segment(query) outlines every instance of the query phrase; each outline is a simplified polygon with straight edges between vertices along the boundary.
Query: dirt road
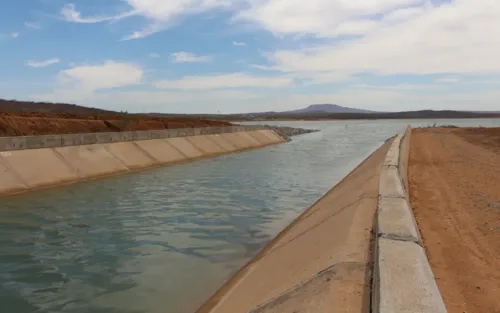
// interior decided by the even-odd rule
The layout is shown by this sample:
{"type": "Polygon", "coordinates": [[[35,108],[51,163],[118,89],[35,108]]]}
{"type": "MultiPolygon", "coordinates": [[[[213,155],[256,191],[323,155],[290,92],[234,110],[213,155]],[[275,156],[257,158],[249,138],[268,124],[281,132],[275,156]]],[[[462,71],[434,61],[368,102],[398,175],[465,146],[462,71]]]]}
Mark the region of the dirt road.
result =
{"type": "Polygon", "coordinates": [[[467,128],[460,129],[456,128],[436,129],[413,130],[410,156],[409,175],[410,198],[415,215],[435,277],[449,312],[488,313],[500,312],[500,128],[495,129],[467,128]]]}

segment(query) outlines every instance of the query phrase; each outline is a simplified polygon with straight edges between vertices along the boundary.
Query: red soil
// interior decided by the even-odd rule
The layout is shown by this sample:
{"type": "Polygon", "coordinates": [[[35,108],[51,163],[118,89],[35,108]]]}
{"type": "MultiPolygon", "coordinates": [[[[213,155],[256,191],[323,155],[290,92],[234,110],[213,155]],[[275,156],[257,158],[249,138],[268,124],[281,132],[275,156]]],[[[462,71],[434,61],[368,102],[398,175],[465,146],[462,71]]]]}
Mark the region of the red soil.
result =
{"type": "Polygon", "coordinates": [[[457,128],[453,129],[432,128],[415,130],[412,134],[409,168],[409,187],[412,206],[434,274],[449,313],[477,312],[492,313],[500,312],[500,148],[500,128],[457,128]]]}
{"type": "Polygon", "coordinates": [[[230,126],[230,123],[219,121],[204,120],[195,118],[176,118],[154,117],[131,115],[110,114],[102,115],[87,115],[64,113],[52,114],[54,113],[22,113],[0,112],[0,136],[15,136],[38,135],[79,133],[108,132],[130,131],[147,130],[154,130],[180,128],[211,127],[230,126]]]}

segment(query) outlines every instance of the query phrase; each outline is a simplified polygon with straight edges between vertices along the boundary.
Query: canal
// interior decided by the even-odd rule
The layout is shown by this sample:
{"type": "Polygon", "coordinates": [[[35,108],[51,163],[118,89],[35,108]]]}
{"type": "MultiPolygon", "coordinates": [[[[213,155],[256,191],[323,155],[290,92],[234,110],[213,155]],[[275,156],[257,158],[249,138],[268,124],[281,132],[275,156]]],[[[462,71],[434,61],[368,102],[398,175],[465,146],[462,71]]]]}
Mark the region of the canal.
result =
{"type": "Polygon", "coordinates": [[[321,132],[295,137],[292,142],[242,153],[173,166],[0,198],[0,311],[21,313],[36,312],[153,312],[191,313],[284,227],[325,193],[388,138],[400,131],[409,123],[418,126],[440,124],[500,126],[500,120],[467,120],[282,122],[278,124],[309,128],[320,128],[321,132]]]}

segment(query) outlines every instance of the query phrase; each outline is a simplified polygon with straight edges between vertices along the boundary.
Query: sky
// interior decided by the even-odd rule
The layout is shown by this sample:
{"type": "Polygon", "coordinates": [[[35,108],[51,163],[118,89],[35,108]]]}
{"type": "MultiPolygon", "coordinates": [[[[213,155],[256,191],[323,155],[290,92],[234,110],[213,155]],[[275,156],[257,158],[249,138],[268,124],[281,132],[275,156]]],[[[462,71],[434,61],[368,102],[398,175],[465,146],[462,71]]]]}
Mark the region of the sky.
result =
{"type": "Polygon", "coordinates": [[[127,112],[230,113],[292,110],[312,104],[327,103],[378,111],[399,111],[429,109],[475,110],[500,110],[500,0],[109,0],[3,0],[0,7],[0,98],[34,101],[64,102],[127,112]]]}

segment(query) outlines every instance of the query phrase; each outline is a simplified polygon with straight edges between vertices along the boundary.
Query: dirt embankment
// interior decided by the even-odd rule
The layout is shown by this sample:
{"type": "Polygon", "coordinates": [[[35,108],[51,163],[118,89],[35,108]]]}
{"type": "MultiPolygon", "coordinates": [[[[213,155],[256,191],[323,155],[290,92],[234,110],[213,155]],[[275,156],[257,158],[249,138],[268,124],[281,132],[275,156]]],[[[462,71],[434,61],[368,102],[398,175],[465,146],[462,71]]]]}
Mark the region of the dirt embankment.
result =
{"type": "Polygon", "coordinates": [[[0,112],[0,136],[16,136],[39,135],[80,133],[109,132],[149,130],[180,128],[209,127],[229,126],[232,124],[222,121],[215,121],[192,118],[166,118],[146,117],[131,115],[84,115],[64,113],[57,114],[41,113],[14,113],[0,112]]]}
{"type": "Polygon", "coordinates": [[[450,313],[477,312],[491,313],[500,311],[500,128],[472,128],[438,129],[415,129],[412,136],[409,173],[410,196],[413,209],[437,283],[450,313]]]}

